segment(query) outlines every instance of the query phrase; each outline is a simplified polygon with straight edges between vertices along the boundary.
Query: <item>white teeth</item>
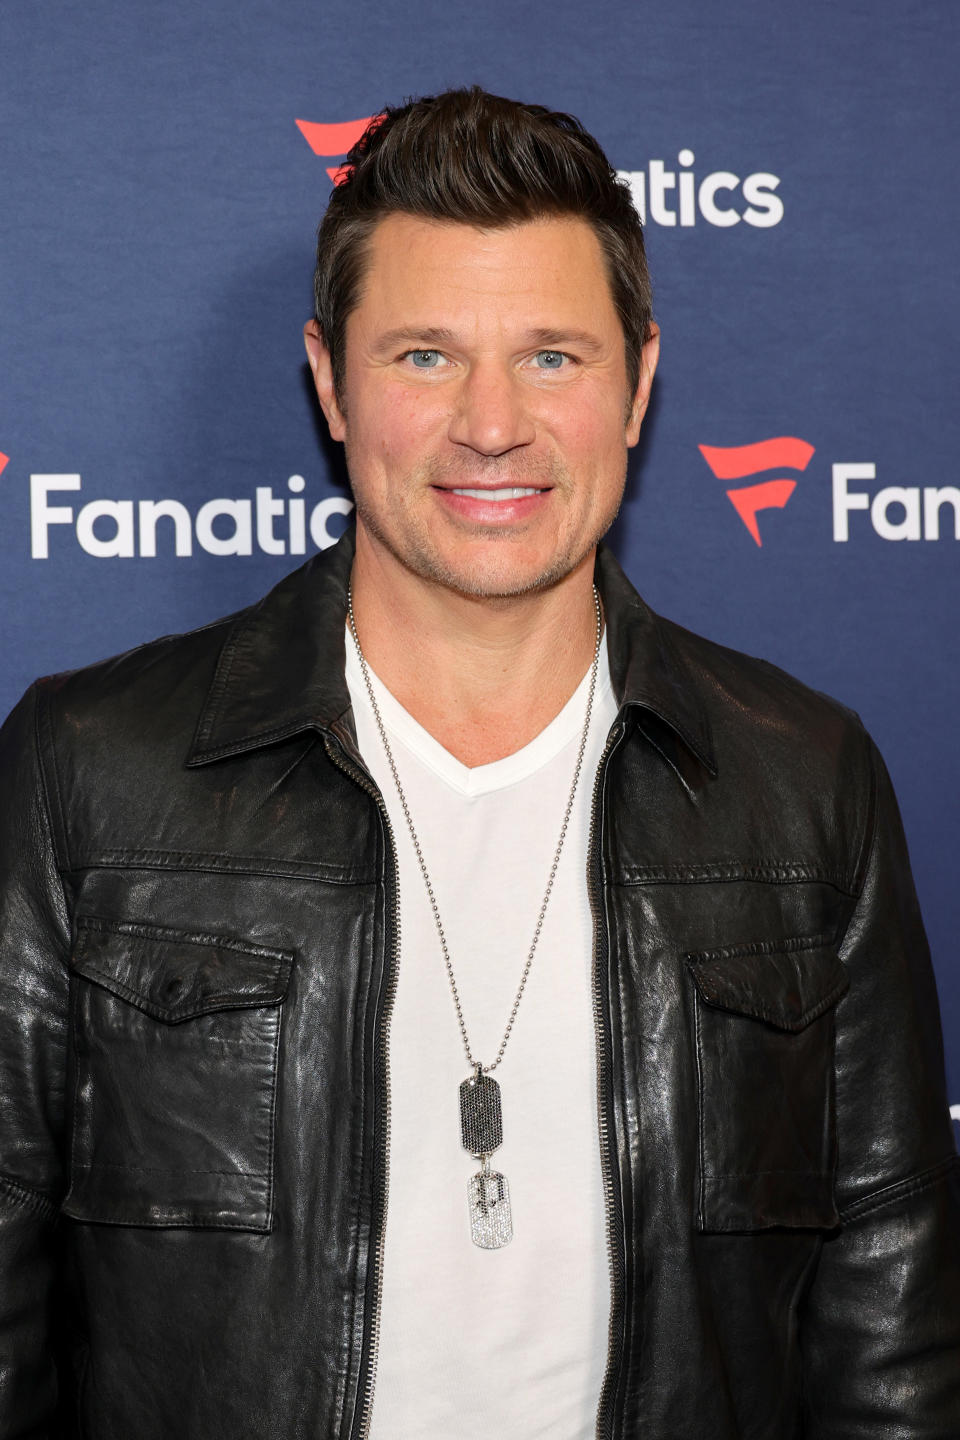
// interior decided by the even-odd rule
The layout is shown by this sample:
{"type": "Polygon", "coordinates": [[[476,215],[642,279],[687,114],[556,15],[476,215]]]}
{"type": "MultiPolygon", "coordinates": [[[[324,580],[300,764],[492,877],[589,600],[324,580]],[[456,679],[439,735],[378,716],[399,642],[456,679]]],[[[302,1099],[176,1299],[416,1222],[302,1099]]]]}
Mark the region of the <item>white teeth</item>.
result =
{"type": "Polygon", "coordinates": [[[498,502],[519,499],[539,493],[536,487],[509,487],[498,489],[455,488],[451,493],[484,501],[491,501],[498,502]]]}

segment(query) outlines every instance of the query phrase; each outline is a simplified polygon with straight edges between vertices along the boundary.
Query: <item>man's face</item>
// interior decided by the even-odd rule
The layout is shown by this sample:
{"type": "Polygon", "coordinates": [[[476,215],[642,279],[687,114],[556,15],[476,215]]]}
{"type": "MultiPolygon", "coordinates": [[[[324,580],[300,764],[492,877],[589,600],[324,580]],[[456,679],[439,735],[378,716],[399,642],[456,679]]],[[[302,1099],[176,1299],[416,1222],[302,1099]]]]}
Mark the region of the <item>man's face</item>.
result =
{"type": "Polygon", "coordinates": [[[599,242],[588,223],[575,217],[541,219],[494,231],[394,213],[373,231],[361,298],[347,320],[342,405],[333,390],[329,356],[309,325],[308,347],[318,391],[334,439],[343,440],[357,508],[359,546],[374,546],[380,562],[473,596],[512,596],[559,581],[589,556],[617,513],[625,480],[627,448],[637,440],[656,360],[656,338],[647,343],[638,393],[629,396],[623,333],[610,292],[599,242]]]}

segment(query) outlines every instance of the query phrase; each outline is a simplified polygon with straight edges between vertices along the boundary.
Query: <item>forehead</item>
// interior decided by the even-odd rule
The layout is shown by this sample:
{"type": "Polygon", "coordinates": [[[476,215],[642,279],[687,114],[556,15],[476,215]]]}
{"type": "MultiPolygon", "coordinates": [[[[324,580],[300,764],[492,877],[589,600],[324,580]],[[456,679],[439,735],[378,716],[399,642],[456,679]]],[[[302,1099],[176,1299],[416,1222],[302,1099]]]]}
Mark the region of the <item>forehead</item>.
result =
{"type": "Polygon", "coordinates": [[[455,322],[458,313],[475,314],[479,305],[491,316],[508,312],[531,323],[542,323],[548,310],[551,320],[571,324],[617,322],[601,246],[590,223],[575,216],[546,217],[494,229],[394,213],[380,221],[370,236],[357,318],[398,317],[394,312],[415,310],[423,324],[437,323],[442,310],[444,323],[455,322]]]}

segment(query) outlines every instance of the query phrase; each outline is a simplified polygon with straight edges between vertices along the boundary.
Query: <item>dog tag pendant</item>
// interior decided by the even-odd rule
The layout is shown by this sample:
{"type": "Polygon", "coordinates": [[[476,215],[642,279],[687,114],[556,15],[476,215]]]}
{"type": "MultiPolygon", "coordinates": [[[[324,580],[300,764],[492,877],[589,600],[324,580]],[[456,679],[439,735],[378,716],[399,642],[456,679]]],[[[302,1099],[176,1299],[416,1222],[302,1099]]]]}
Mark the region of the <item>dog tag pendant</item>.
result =
{"type": "Polygon", "coordinates": [[[497,1249],[507,1244],[513,1237],[512,1216],[508,1185],[504,1175],[491,1170],[489,1156],[502,1144],[503,1132],[500,1087],[490,1076],[484,1075],[478,1065],[476,1072],[462,1083],[459,1090],[462,1144],[464,1149],[482,1161],[483,1169],[469,1179],[468,1192],[471,1238],[474,1244],[483,1249],[497,1249]]]}
{"type": "Polygon", "coordinates": [[[462,1083],[459,1090],[462,1142],[463,1148],[476,1157],[489,1155],[502,1144],[503,1134],[500,1088],[497,1082],[479,1070],[462,1083]]]}
{"type": "Polygon", "coordinates": [[[474,1244],[483,1249],[498,1249],[509,1243],[513,1236],[512,1215],[507,1181],[501,1173],[491,1171],[489,1158],[484,1156],[484,1168],[469,1180],[469,1202],[471,1237],[474,1244]]]}

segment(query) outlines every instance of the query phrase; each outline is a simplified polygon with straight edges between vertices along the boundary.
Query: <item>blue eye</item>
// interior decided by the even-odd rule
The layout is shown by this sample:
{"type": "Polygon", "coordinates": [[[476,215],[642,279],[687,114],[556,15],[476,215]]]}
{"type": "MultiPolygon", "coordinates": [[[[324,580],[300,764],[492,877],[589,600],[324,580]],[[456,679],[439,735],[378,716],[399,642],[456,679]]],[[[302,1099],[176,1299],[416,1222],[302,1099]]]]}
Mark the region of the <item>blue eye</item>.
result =
{"type": "Polygon", "coordinates": [[[566,356],[561,352],[553,350],[544,350],[537,353],[535,358],[539,368],[547,370],[558,370],[563,367],[566,356]]]}
{"type": "Polygon", "coordinates": [[[415,367],[425,369],[436,368],[441,358],[440,353],[435,350],[422,349],[409,352],[409,358],[415,367]]]}

